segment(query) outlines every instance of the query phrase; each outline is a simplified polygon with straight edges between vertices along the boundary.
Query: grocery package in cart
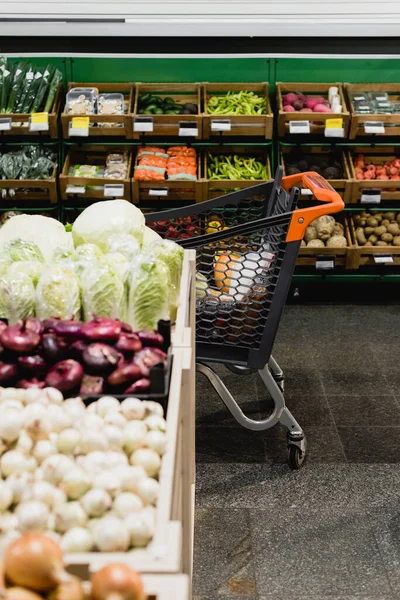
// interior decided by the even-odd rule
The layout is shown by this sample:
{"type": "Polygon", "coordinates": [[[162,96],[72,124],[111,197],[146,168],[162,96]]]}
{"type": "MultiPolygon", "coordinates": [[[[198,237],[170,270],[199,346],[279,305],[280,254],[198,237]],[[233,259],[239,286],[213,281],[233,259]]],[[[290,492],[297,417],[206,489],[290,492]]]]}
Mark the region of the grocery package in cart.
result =
{"type": "Polygon", "coordinates": [[[282,167],[278,167],[274,180],[190,207],[146,215],[147,224],[152,227],[163,237],[171,237],[185,248],[195,248],[197,253],[196,291],[197,299],[196,349],[198,370],[208,378],[237,421],[250,430],[266,430],[279,422],[288,429],[289,463],[292,468],[299,468],[305,459],[306,445],[304,432],[286,407],[283,392],[283,373],[271,354],[280,318],[284,307],[300,244],[308,225],[315,219],[325,214],[339,212],[344,206],[342,199],[327,181],[314,172],[302,173],[282,178],[282,167]],[[252,370],[258,371],[274,402],[274,410],[268,418],[258,421],[249,418],[242,412],[233,396],[211,366],[213,362],[223,363],[232,371],[244,374],[252,370]],[[297,210],[298,189],[296,185],[310,189],[317,200],[323,204],[297,210]]]}

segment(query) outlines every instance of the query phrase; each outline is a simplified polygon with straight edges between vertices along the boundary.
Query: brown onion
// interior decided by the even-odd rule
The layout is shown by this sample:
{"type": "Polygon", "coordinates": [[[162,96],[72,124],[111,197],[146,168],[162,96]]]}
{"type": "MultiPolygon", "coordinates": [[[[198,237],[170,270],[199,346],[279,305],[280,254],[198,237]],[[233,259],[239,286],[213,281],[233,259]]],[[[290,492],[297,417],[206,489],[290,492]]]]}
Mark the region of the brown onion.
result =
{"type": "Polygon", "coordinates": [[[132,570],[125,564],[111,564],[104,567],[92,575],[91,580],[91,592],[92,600],[145,600],[145,594],[143,582],[140,575],[136,572],[132,570]]]}
{"type": "Polygon", "coordinates": [[[71,577],[71,580],[62,582],[51,592],[47,598],[49,600],[85,600],[85,595],[83,587],[81,581],[76,577],[71,577]]]}
{"type": "Polygon", "coordinates": [[[1,596],[1,600],[43,600],[42,597],[34,592],[22,587],[12,587],[5,589],[1,596]]]}

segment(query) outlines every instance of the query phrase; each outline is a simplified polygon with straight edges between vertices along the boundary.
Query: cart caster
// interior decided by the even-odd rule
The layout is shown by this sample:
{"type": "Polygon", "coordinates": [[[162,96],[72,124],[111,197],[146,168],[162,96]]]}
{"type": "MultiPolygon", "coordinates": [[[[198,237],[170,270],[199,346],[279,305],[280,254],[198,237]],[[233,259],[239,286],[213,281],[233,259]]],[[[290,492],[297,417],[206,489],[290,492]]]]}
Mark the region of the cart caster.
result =
{"type": "Polygon", "coordinates": [[[292,441],[288,435],[288,446],[289,450],[288,457],[288,463],[291,470],[297,470],[301,468],[306,458],[306,438],[304,437],[300,440],[292,441]]]}
{"type": "Polygon", "coordinates": [[[227,369],[231,371],[232,373],[240,375],[248,375],[254,372],[254,370],[249,368],[231,364],[226,364],[227,369]]]}

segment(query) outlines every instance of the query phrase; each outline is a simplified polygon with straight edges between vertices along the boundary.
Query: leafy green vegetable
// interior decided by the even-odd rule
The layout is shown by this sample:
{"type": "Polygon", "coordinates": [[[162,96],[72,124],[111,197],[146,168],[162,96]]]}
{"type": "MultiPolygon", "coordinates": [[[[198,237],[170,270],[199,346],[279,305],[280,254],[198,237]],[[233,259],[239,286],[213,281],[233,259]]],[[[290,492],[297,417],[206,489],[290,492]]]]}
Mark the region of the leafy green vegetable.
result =
{"type": "Polygon", "coordinates": [[[56,70],[52,78],[50,83],[49,90],[46,102],[44,108],[44,112],[50,112],[53,106],[57,90],[58,85],[62,79],[62,73],[58,70],[56,70]]]}
{"type": "Polygon", "coordinates": [[[11,325],[19,320],[27,318],[34,315],[35,305],[35,291],[34,286],[30,278],[25,273],[11,274],[8,273],[0,278],[0,318],[4,318],[8,319],[11,325]]]}
{"type": "Polygon", "coordinates": [[[49,86],[49,82],[50,82],[53,76],[55,68],[51,64],[47,65],[40,83],[40,86],[35,97],[34,98],[29,112],[34,113],[38,111],[43,102],[44,98],[49,86]]]}
{"type": "Polygon", "coordinates": [[[124,284],[118,275],[109,265],[103,263],[91,264],[84,271],[81,278],[82,284],[82,295],[84,316],[85,320],[90,320],[95,315],[102,317],[125,319],[126,313],[126,292],[124,284]]]}
{"type": "Polygon", "coordinates": [[[100,263],[108,265],[118,276],[125,283],[127,280],[129,272],[129,262],[127,258],[120,252],[114,252],[107,254],[103,255],[100,260],[100,263]]]}
{"type": "Polygon", "coordinates": [[[6,65],[3,71],[3,79],[1,91],[1,113],[5,113],[7,108],[7,103],[9,92],[13,78],[14,72],[14,66],[11,64],[6,65]]]}
{"type": "Polygon", "coordinates": [[[43,263],[44,259],[43,255],[39,247],[33,242],[29,241],[25,241],[22,239],[16,239],[11,241],[3,247],[3,252],[9,257],[10,261],[14,262],[19,261],[37,261],[43,263]]]}
{"type": "Polygon", "coordinates": [[[41,319],[53,317],[59,317],[62,319],[79,318],[81,309],[80,289],[80,285],[78,277],[71,269],[65,268],[59,265],[53,265],[44,271],[41,276],[37,285],[36,294],[36,316],[41,319]]]}
{"type": "Polygon", "coordinates": [[[146,329],[155,330],[159,319],[169,319],[169,276],[168,271],[163,262],[154,260],[144,256],[140,256],[133,262],[130,281],[130,288],[127,320],[135,330],[146,329]]]}
{"type": "Polygon", "coordinates": [[[140,246],[137,240],[133,236],[129,234],[118,233],[110,236],[108,241],[107,248],[108,252],[113,253],[117,252],[123,254],[127,259],[131,260],[132,258],[140,253],[140,246]]]}
{"type": "Polygon", "coordinates": [[[42,272],[44,268],[44,264],[42,262],[31,260],[33,261],[21,261],[12,263],[8,268],[7,272],[10,277],[12,276],[17,277],[21,273],[27,275],[31,280],[34,286],[36,286],[38,282],[42,272]]]}
{"type": "Polygon", "coordinates": [[[76,248],[76,255],[79,260],[92,261],[96,261],[101,258],[103,254],[99,247],[95,244],[90,243],[86,243],[81,245],[76,248]]]}
{"type": "Polygon", "coordinates": [[[149,249],[151,254],[155,259],[163,262],[166,266],[168,268],[170,281],[170,301],[171,319],[174,320],[175,318],[178,305],[180,285],[184,252],[182,247],[169,239],[154,243],[149,249]]]}
{"type": "Polygon", "coordinates": [[[27,69],[26,63],[20,62],[16,67],[11,85],[10,91],[7,104],[6,113],[12,113],[16,110],[17,102],[18,95],[27,69]]]}

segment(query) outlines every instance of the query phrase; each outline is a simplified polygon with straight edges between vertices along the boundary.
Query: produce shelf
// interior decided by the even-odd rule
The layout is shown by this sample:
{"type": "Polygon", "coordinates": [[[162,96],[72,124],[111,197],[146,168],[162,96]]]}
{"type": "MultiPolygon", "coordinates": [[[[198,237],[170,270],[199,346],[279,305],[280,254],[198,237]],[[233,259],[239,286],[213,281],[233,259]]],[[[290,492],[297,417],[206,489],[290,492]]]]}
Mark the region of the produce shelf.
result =
{"type": "Polygon", "coordinates": [[[365,246],[359,245],[357,241],[355,221],[353,215],[349,220],[349,230],[352,246],[349,254],[347,268],[350,269],[358,269],[361,267],[377,267],[378,263],[380,267],[391,268],[400,266],[400,246],[395,246],[391,245],[385,246],[365,246]]]}
{"type": "Polygon", "coordinates": [[[0,190],[16,190],[15,195],[7,200],[9,202],[28,201],[32,201],[36,202],[40,201],[49,202],[52,204],[56,204],[58,200],[57,183],[57,167],[54,167],[51,178],[47,179],[8,179],[6,180],[0,179],[0,190]]]}
{"type": "Polygon", "coordinates": [[[356,146],[351,148],[348,153],[348,162],[352,179],[350,195],[348,200],[351,204],[358,203],[365,205],[378,204],[382,202],[399,202],[400,198],[400,180],[357,180],[353,159],[359,154],[364,154],[366,159],[366,163],[371,162],[377,165],[382,165],[400,157],[399,148],[394,146],[356,146]]]}
{"type": "Polygon", "coordinates": [[[396,114],[385,114],[381,113],[367,114],[356,114],[353,103],[350,95],[359,92],[380,92],[387,93],[391,102],[400,102],[400,84],[396,83],[368,83],[354,84],[346,83],[345,88],[348,99],[351,115],[351,125],[349,135],[350,139],[369,136],[389,137],[398,136],[400,133],[400,112],[396,114]],[[384,131],[373,133],[365,130],[365,123],[383,124],[384,131]]]}
{"type": "Polygon", "coordinates": [[[347,241],[347,247],[306,247],[302,246],[299,248],[298,257],[296,262],[296,266],[303,267],[311,267],[321,271],[326,271],[334,269],[337,267],[347,267],[349,254],[352,244],[349,228],[349,220],[344,217],[344,213],[335,219],[344,224],[344,235],[347,241]]]}

